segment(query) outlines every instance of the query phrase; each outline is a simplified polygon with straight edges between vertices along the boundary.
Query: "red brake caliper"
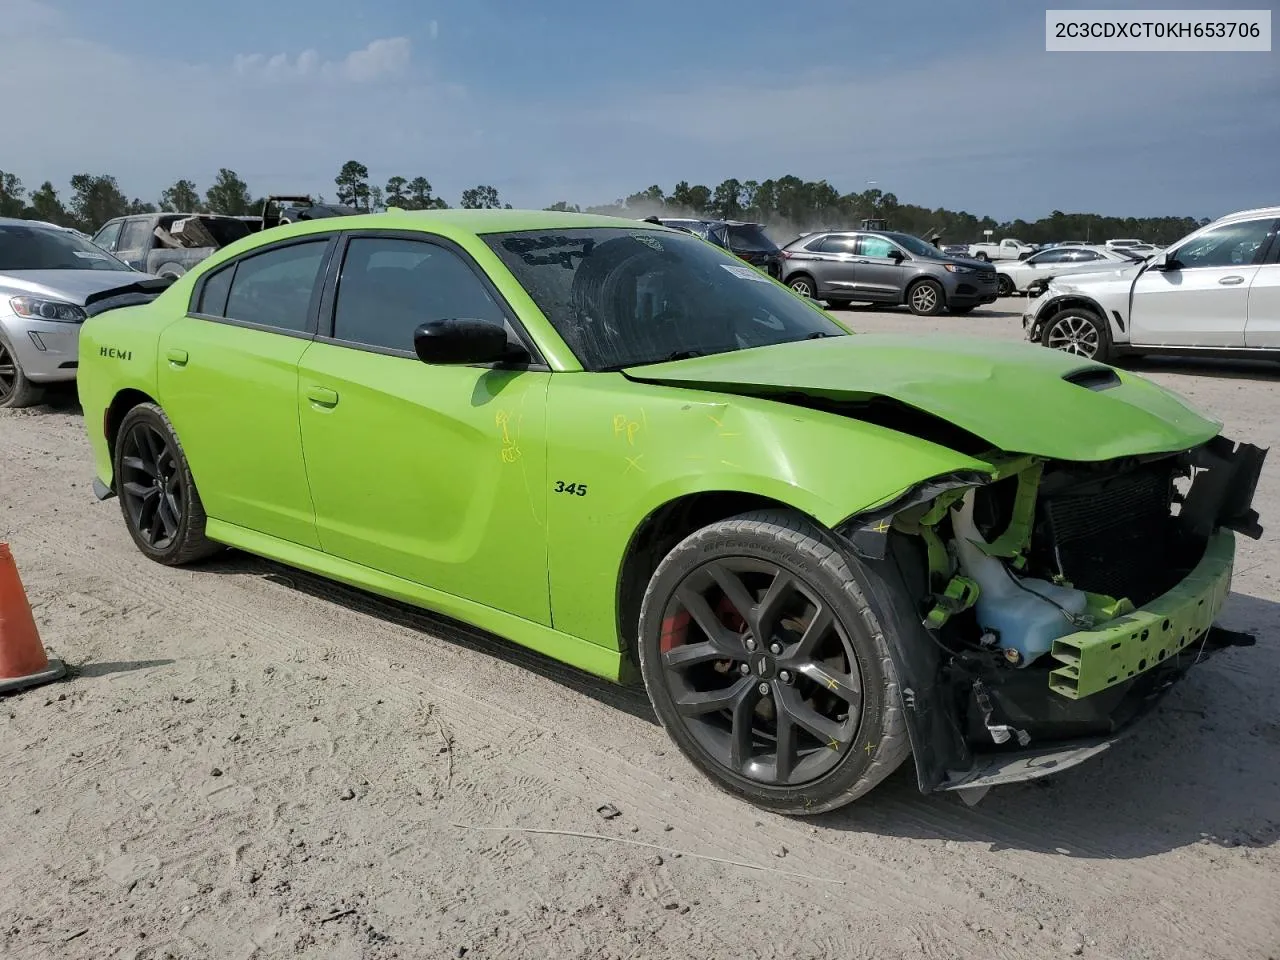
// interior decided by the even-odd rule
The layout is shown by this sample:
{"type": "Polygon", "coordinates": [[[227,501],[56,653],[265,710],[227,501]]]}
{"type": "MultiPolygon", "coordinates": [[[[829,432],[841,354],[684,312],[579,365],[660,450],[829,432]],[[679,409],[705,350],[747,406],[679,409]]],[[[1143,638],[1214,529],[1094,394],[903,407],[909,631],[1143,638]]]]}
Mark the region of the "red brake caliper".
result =
{"type": "MultiPolygon", "coordinates": [[[[688,628],[691,618],[687,611],[681,611],[663,620],[660,644],[660,652],[665,653],[677,646],[683,645],[687,641],[688,628]]],[[[744,633],[746,629],[746,622],[729,601],[727,597],[722,597],[715,611],[725,626],[737,633],[744,633]]]]}

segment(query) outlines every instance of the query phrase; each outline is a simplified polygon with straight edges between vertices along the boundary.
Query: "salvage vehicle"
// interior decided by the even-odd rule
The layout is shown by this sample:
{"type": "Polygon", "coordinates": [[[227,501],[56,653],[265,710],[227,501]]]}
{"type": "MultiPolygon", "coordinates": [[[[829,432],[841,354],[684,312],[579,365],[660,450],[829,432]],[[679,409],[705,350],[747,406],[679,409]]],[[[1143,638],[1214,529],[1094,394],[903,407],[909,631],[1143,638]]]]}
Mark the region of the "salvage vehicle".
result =
{"type": "MultiPolygon", "coordinates": [[[[1026,309],[1022,322],[1027,338],[1042,345],[1104,362],[1133,354],[1166,354],[1226,358],[1280,359],[1280,206],[1234,213],[1198,229],[1169,248],[1131,264],[1051,280],[1044,291],[1026,309]]],[[[1117,248],[1115,253],[1130,254],[1126,248],[1117,248]]]]}
{"type": "Polygon", "coordinates": [[[297,222],[340,216],[350,216],[361,212],[349,205],[318,202],[309,195],[273,195],[265,198],[262,203],[260,219],[261,223],[260,230],[297,222]]]}
{"type": "Polygon", "coordinates": [[[969,246],[968,254],[971,259],[986,261],[1009,260],[1018,260],[1028,257],[1037,251],[1038,247],[1013,238],[1007,238],[995,243],[974,243],[969,246]]]}
{"type": "Polygon", "coordinates": [[[712,244],[671,228],[610,217],[538,211],[453,210],[366,215],[281,226],[208,260],[148,303],[94,312],[82,329],[80,391],[100,498],[118,495],[127,531],[143,555],[168,566],[195,562],[228,545],[468,622],[611,681],[643,680],[657,716],[685,756],[722,789],[768,809],[797,816],[836,808],[869,791],[911,755],[921,789],[970,792],[1063,770],[1102,750],[1194,663],[1237,636],[1210,628],[1229,590],[1235,532],[1260,535],[1251,501],[1264,453],[1221,437],[1219,425],[1158,385],[1098,363],[1018,343],[853,334],[831,315],[712,244]]]}
{"type": "Polygon", "coordinates": [[[137,270],[161,277],[176,279],[217,250],[251,234],[252,230],[237,217],[202,213],[160,213],[117,218],[107,222],[94,236],[93,242],[137,270]]]}
{"type": "Polygon", "coordinates": [[[75,379],[78,365],[78,336],[87,305],[116,297],[124,291],[157,290],[154,279],[136,271],[92,243],[79,232],[46,222],[0,218],[0,409],[33,406],[43,398],[46,385],[75,379]]]}
{"type": "Polygon", "coordinates": [[[990,264],[953,256],[916,237],[896,232],[840,231],[804,235],[788,244],[781,252],[783,266],[781,279],[797,293],[825,302],[833,307],[848,307],[853,301],[906,306],[918,316],[934,316],[946,310],[954,314],[966,314],[978,306],[994,302],[999,295],[996,270],[990,264]]]}
{"type": "Polygon", "coordinates": [[[689,218],[661,218],[653,217],[644,222],[654,222],[691,233],[730,251],[740,258],[776,278],[780,276],[780,255],[778,246],[767,236],[763,224],[741,221],[689,218]]]}
{"type": "Polygon", "coordinates": [[[1052,277],[1085,272],[1095,272],[1101,268],[1134,262],[1142,258],[1126,251],[1098,246],[1063,246],[1042,250],[1022,260],[999,262],[996,267],[999,295],[1004,297],[1027,292],[1036,282],[1047,283],[1052,277]]]}

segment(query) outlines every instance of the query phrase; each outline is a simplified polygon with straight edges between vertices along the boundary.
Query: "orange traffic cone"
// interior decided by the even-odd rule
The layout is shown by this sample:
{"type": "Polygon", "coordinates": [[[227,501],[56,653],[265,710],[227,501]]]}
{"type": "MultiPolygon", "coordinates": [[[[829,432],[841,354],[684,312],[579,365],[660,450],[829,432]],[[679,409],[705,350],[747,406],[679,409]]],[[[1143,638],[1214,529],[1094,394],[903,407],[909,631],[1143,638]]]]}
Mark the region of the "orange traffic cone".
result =
{"type": "Polygon", "coordinates": [[[66,674],[66,666],[62,661],[49,659],[44,651],[27,597],[8,544],[0,541],[0,695],[58,680],[66,674]]]}

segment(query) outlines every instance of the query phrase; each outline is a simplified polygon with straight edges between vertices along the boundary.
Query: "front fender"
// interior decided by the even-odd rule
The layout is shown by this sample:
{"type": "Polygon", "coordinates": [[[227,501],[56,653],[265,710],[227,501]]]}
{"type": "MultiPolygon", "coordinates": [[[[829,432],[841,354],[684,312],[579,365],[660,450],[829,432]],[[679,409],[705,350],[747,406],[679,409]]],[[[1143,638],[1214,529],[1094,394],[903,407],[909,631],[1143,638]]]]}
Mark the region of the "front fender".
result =
{"type": "Polygon", "coordinates": [[[1123,326],[1118,326],[1110,312],[1095,298],[1079,293],[1064,293],[1049,296],[1037,308],[1036,313],[1027,331],[1028,340],[1039,342],[1043,332],[1043,328],[1048,319],[1066,307],[1075,306],[1089,309],[1104,319],[1108,326],[1113,342],[1126,340],[1126,333],[1123,326]]]}
{"type": "Polygon", "coordinates": [[[666,504],[696,493],[746,494],[788,506],[831,528],[850,516],[891,501],[923,480],[963,471],[991,472],[991,465],[940,446],[867,423],[769,400],[635,382],[609,374],[569,374],[553,378],[548,397],[548,566],[554,628],[615,649],[620,647],[616,603],[618,580],[632,537],[645,521],[666,504]]]}

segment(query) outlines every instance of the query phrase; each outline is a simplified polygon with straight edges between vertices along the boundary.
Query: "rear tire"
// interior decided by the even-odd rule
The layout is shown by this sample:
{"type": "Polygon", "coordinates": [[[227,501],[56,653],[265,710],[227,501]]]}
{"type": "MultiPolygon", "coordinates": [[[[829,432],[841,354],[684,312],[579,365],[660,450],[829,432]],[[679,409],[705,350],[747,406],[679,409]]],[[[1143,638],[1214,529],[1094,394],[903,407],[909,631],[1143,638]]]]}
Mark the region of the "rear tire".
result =
{"type": "Polygon", "coordinates": [[[161,408],[153,403],[143,403],[134,407],[126,414],[116,435],[114,454],[114,480],[126,525],[140,551],[150,559],[169,566],[178,566],[213,555],[223,548],[205,537],[206,514],[180,442],[170,421],[161,408]]]}
{"type": "Polygon", "coordinates": [[[28,407],[38,403],[44,398],[44,388],[35,384],[27,378],[7,337],[0,332],[0,409],[14,409],[28,407]]]}
{"type": "Polygon", "coordinates": [[[799,274],[792,277],[787,281],[787,285],[795,292],[800,295],[812,299],[816,299],[816,284],[812,278],[805,274],[799,274]]]}
{"type": "Polygon", "coordinates": [[[981,251],[974,255],[974,259],[984,262],[988,262],[989,258],[987,254],[981,251]]]}
{"type": "Polygon", "coordinates": [[[940,284],[933,280],[926,279],[918,281],[910,286],[906,293],[906,302],[912,313],[921,316],[935,316],[942,312],[945,306],[945,294],[940,284]]]}
{"type": "Polygon", "coordinates": [[[844,805],[870,791],[904,761],[911,751],[896,674],[879,619],[867,601],[866,572],[807,519],[786,510],[751,512],[704,527],[687,537],[665,557],[650,581],[643,600],[639,628],[639,659],[645,685],[658,717],[681,752],[722,790],[763,808],[786,815],[816,814],[844,805]]]}

